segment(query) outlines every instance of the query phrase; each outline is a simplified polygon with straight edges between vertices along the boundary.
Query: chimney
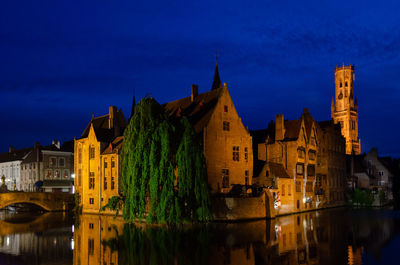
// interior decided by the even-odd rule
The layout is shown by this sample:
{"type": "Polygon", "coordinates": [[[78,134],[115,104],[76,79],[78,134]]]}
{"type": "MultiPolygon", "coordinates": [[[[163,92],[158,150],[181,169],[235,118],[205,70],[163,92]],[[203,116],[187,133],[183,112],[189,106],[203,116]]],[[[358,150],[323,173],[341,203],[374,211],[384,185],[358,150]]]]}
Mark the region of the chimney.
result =
{"type": "Polygon", "coordinates": [[[284,122],[284,116],[283,114],[279,114],[275,116],[275,140],[278,141],[283,140],[284,138],[285,133],[284,122]]]}
{"type": "Polygon", "coordinates": [[[15,152],[13,151],[15,150],[13,146],[9,146],[9,153],[15,152]]]}
{"type": "Polygon", "coordinates": [[[113,128],[115,124],[114,125],[114,120],[117,114],[117,108],[114,106],[109,106],[109,129],[112,129],[113,128]]]}
{"type": "Polygon", "coordinates": [[[55,138],[52,142],[53,145],[56,146],[59,150],[60,148],[60,141],[59,141],[56,139],[55,138]]]}
{"type": "Polygon", "coordinates": [[[194,100],[198,95],[198,85],[192,84],[191,91],[191,102],[195,101],[194,100]]]}

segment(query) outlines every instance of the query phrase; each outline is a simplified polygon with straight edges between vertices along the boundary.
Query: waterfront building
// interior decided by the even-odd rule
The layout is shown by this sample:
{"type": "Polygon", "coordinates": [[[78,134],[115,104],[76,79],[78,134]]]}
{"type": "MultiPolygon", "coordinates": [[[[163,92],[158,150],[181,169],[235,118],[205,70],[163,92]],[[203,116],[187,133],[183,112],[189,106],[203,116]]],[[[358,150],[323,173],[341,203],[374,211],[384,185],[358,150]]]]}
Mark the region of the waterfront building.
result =
{"type": "Polygon", "coordinates": [[[121,110],[117,110],[116,106],[109,106],[109,114],[98,117],[93,117],[87,126],[79,139],[75,139],[74,145],[75,153],[75,170],[76,174],[75,181],[75,189],[80,198],[80,204],[83,212],[98,213],[101,207],[107,204],[110,197],[118,195],[119,187],[119,153],[122,146],[123,136],[123,132],[127,125],[126,120],[121,110]]]}
{"type": "Polygon", "coordinates": [[[11,145],[8,152],[2,153],[0,155],[0,178],[3,177],[5,178],[5,184],[9,191],[21,190],[21,164],[26,155],[30,152],[32,148],[27,148],[15,150],[11,145]]]}
{"type": "Polygon", "coordinates": [[[72,141],[66,142],[61,146],[59,141],[54,140],[51,145],[46,146],[42,146],[37,142],[26,156],[21,163],[21,183],[20,189],[24,191],[31,191],[42,190],[46,192],[66,192],[71,193],[73,190],[74,156],[72,145],[72,141]]]}
{"type": "Polygon", "coordinates": [[[392,164],[392,159],[389,157],[379,157],[377,148],[372,148],[368,153],[361,155],[357,155],[347,156],[346,158],[348,166],[347,169],[348,169],[347,173],[349,181],[349,185],[351,188],[366,189],[372,190],[375,195],[375,200],[374,205],[379,205],[381,204],[379,196],[379,192],[383,193],[383,203],[387,201],[393,200],[393,194],[392,190],[393,182],[393,173],[391,172],[392,164]]]}
{"type": "Polygon", "coordinates": [[[198,85],[192,85],[191,95],[187,97],[167,103],[163,105],[168,115],[173,118],[187,117],[193,126],[198,136],[203,148],[207,166],[208,182],[211,189],[211,193],[228,193],[235,184],[244,185],[252,185],[253,163],[252,138],[248,129],[244,126],[237,112],[230,94],[226,82],[222,86],[217,63],[216,67],[211,91],[198,94],[198,85]]]}
{"type": "Polygon", "coordinates": [[[321,197],[321,206],[343,205],[345,200],[346,176],[346,141],[341,132],[341,128],[339,124],[334,124],[333,120],[318,122],[319,127],[318,134],[319,150],[317,159],[318,165],[316,168],[317,173],[316,186],[316,194],[321,197]]]}
{"type": "Polygon", "coordinates": [[[358,137],[358,104],[357,99],[354,94],[354,82],[355,78],[354,71],[354,66],[344,66],[340,67],[335,67],[335,99],[332,98],[331,109],[331,116],[335,124],[339,123],[341,127],[341,131],[346,140],[346,154],[350,155],[353,153],[357,155],[361,153],[361,147],[360,140],[358,137]]]}
{"type": "Polygon", "coordinates": [[[283,114],[276,115],[275,123],[271,122],[266,130],[253,131],[254,142],[254,148],[257,156],[255,164],[263,164],[262,168],[255,176],[254,182],[263,186],[271,180],[275,183],[271,191],[274,195],[274,206],[278,214],[276,215],[313,209],[318,205],[318,197],[315,196],[315,179],[316,165],[319,148],[318,135],[317,137],[318,126],[307,109],[304,109],[304,112],[298,120],[284,120],[283,114]],[[268,170],[272,162],[278,165],[280,169],[286,171],[285,177],[283,174],[277,175],[275,170],[268,170]]]}

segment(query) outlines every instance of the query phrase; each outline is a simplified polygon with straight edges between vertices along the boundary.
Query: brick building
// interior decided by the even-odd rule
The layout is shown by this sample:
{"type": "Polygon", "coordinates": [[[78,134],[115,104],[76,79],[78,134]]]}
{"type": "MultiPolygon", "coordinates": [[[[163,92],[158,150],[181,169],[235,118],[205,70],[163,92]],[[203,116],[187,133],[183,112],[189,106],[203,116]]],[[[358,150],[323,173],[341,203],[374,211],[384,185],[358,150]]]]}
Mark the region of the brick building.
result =
{"type": "Polygon", "coordinates": [[[346,186],[346,141],[341,132],[341,128],[339,124],[334,124],[333,120],[318,122],[319,128],[318,135],[320,146],[319,144],[319,149],[317,172],[316,190],[318,195],[321,196],[321,203],[328,205],[343,204],[345,198],[344,194],[346,186]]]}
{"type": "Polygon", "coordinates": [[[199,94],[198,91],[198,86],[192,84],[191,95],[181,99],[163,104],[168,116],[177,118],[185,116],[190,121],[198,135],[203,148],[207,166],[208,180],[211,189],[211,193],[225,193],[229,192],[234,184],[248,185],[252,185],[253,167],[253,162],[252,139],[248,129],[243,124],[237,112],[231,97],[226,83],[222,84],[219,75],[218,66],[217,64],[211,91],[199,94]]]}

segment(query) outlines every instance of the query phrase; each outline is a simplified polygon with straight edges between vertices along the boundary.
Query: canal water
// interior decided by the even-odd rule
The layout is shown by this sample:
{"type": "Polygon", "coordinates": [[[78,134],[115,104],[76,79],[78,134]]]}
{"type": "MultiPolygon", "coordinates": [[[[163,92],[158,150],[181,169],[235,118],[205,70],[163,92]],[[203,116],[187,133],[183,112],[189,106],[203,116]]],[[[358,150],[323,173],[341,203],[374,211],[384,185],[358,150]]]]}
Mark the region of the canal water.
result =
{"type": "Polygon", "coordinates": [[[161,226],[127,225],[122,220],[107,216],[83,215],[76,219],[61,213],[20,213],[0,212],[0,264],[72,264],[76,265],[95,264],[109,265],[126,264],[258,264],[400,264],[400,211],[382,210],[365,210],[333,209],[286,216],[271,220],[231,223],[218,223],[205,226],[187,226],[176,229],[161,226]]]}

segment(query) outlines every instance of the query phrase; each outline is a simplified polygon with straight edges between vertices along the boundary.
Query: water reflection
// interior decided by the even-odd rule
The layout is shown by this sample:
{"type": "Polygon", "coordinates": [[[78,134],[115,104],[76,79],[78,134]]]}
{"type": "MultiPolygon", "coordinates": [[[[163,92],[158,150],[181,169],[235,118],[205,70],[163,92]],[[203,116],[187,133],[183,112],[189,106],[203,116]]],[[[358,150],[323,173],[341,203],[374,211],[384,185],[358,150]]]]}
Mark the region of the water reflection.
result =
{"type": "Polygon", "coordinates": [[[72,219],[61,213],[52,214],[48,213],[43,214],[31,213],[16,214],[2,211],[0,214],[0,264],[23,264],[27,265],[34,264],[48,264],[56,262],[59,264],[71,264],[72,256],[71,241],[73,236],[72,231],[72,219]]]}
{"type": "Polygon", "coordinates": [[[74,238],[74,265],[89,264],[210,264],[361,264],[363,260],[368,260],[371,264],[379,263],[382,248],[390,243],[392,238],[396,235],[395,224],[397,220],[392,213],[388,216],[379,211],[364,211],[352,212],[348,210],[340,209],[335,210],[307,213],[282,217],[272,220],[225,224],[215,224],[204,226],[184,227],[180,229],[174,229],[157,226],[138,226],[125,224],[121,219],[105,216],[85,215],[81,216],[79,227],[75,229],[74,238]]]}

